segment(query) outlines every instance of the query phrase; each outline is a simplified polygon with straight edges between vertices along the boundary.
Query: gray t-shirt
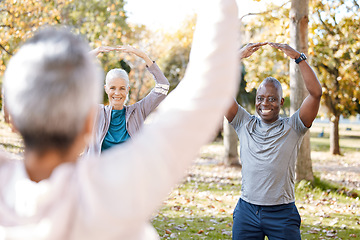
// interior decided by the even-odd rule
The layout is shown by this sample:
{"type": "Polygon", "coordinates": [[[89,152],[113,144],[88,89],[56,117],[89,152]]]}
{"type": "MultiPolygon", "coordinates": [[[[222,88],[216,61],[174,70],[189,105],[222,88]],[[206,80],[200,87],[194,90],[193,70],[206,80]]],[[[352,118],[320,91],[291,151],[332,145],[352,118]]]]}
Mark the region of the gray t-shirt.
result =
{"type": "Polygon", "coordinates": [[[294,187],[295,171],[295,165],[298,151],[304,135],[308,129],[302,122],[299,116],[299,110],[294,113],[290,118],[281,118],[270,124],[266,124],[259,118],[249,114],[246,110],[239,106],[238,112],[231,123],[238,135],[240,143],[240,157],[242,164],[242,191],[241,198],[250,203],[257,205],[275,205],[291,203],[295,201],[294,187]]]}

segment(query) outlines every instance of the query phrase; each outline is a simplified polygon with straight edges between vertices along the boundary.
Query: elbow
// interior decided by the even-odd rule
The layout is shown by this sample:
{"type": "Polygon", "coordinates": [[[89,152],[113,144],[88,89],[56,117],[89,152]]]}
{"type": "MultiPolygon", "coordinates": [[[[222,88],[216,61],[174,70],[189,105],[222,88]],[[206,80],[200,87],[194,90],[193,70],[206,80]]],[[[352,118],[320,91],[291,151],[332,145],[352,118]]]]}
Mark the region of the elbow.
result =
{"type": "Polygon", "coordinates": [[[323,92],[322,93],[322,89],[320,86],[319,90],[318,90],[316,95],[315,96],[319,99],[321,99],[323,92]]]}
{"type": "Polygon", "coordinates": [[[321,85],[320,85],[314,89],[310,93],[313,97],[320,100],[322,96],[322,94],[323,94],[321,85]]]}

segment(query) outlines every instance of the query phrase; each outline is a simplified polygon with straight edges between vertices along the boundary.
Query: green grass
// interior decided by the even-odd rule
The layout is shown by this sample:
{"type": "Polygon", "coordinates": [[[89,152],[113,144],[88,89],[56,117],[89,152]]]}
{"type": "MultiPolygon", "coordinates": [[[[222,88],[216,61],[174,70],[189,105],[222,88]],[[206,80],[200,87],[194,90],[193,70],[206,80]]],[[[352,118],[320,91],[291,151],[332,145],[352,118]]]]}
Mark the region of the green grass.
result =
{"type": "MultiPolygon", "coordinates": [[[[348,152],[355,152],[360,151],[360,124],[339,124],[340,145],[341,151],[348,152]],[[345,130],[350,129],[352,130],[345,130]]],[[[329,140],[330,132],[330,125],[323,123],[314,123],[310,130],[311,136],[311,145],[312,151],[329,151],[330,145],[330,138],[329,140]],[[319,133],[323,131],[324,129],[324,137],[318,137],[319,133]]]]}
{"type": "MultiPolygon", "coordinates": [[[[240,175],[235,175],[241,170],[234,168],[230,168],[234,174],[223,174],[227,167],[215,165],[194,165],[185,181],[171,193],[158,213],[154,215],[152,222],[162,239],[231,239],[232,219],[232,212],[240,196],[240,175]]],[[[360,239],[360,200],[355,194],[360,195],[358,190],[351,190],[333,182],[324,180],[316,176],[314,182],[302,181],[296,185],[296,201],[302,220],[301,232],[303,240],[309,239],[360,239]]],[[[321,158],[313,158],[314,162],[326,164],[327,162],[346,163],[350,165],[356,163],[360,157],[360,125],[340,125],[340,147],[345,156],[332,156],[329,152],[329,136],[330,128],[328,124],[315,124],[311,129],[311,141],[312,153],[316,156],[321,156],[321,158]],[[317,137],[323,128],[325,133],[323,138],[317,137]],[[345,129],[351,127],[351,131],[345,129]]],[[[221,159],[221,143],[215,142],[202,149],[200,157],[204,159],[221,159]]]]}
{"type": "MultiPolygon", "coordinates": [[[[214,176],[221,173],[217,171],[210,173],[211,169],[217,166],[193,166],[189,173],[189,177],[172,192],[159,211],[153,218],[152,222],[162,239],[231,239],[232,219],[232,212],[239,198],[241,185],[239,179],[236,177],[213,178],[208,176],[214,176]],[[203,173],[195,176],[192,172],[203,173]]],[[[302,225],[301,230],[303,239],[333,239],[325,236],[336,236],[341,239],[356,239],[351,236],[360,236],[360,203],[359,198],[352,198],[336,191],[342,187],[317,179],[314,183],[303,181],[296,185],[296,201],[302,220],[302,225]]]]}
{"type": "MultiPolygon", "coordinates": [[[[240,168],[228,167],[217,164],[222,158],[223,148],[221,142],[215,142],[202,148],[198,164],[191,167],[186,178],[169,195],[158,212],[152,217],[152,223],[162,239],[231,239],[232,221],[232,213],[240,196],[241,182],[240,168]]],[[[302,218],[301,234],[303,240],[309,239],[360,239],[360,202],[359,197],[352,197],[351,193],[359,194],[359,189],[350,190],[341,185],[316,177],[313,182],[302,181],[296,185],[296,204],[302,218]]],[[[324,165],[336,163],[350,166],[354,165],[359,166],[360,152],[360,125],[340,125],[340,146],[344,156],[332,156],[329,152],[329,126],[325,124],[314,124],[311,130],[311,140],[313,163],[320,163],[324,165]],[[322,139],[317,136],[324,127],[325,135],[322,139]],[[345,129],[351,127],[351,132],[345,129]]],[[[8,126],[0,122],[0,142],[5,150],[15,153],[21,153],[23,149],[21,140],[16,134],[11,132],[8,126]]],[[[317,171],[318,176],[322,173],[317,171]]]]}

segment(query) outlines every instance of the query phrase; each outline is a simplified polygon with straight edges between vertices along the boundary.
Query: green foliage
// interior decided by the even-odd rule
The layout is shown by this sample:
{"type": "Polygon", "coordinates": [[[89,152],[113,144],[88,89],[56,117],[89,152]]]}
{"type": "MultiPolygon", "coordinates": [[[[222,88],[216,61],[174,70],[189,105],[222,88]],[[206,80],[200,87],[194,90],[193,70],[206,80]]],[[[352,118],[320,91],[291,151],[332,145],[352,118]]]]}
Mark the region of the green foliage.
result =
{"type": "MultiPolygon", "coordinates": [[[[126,34],[131,31],[126,21],[127,17],[124,8],[125,1],[123,0],[118,1],[104,0],[68,0],[61,12],[61,24],[69,25],[73,28],[74,32],[84,35],[88,40],[92,48],[95,48],[99,46],[111,46],[122,45],[127,39],[126,34]]],[[[120,58],[113,52],[102,55],[101,62],[106,72],[113,68],[117,68],[121,67],[120,58]]]]}
{"type": "Polygon", "coordinates": [[[245,65],[243,64],[241,64],[240,71],[240,76],[241,80],[238,92],[236,98],[237,102],[246,109],[250,112],[254,112],[255,107],[255,103],[256,91],[255,89],[250,90],[252,91],[247,91],[246,88],[248,84],[246,80],[245,79],[247,73],[245,69],[245,65]]]}
{"type": "Polygon", "coordinates": [[[170,90],[174,89],[180,81],[184,76],[185,72],[189,59],[190,52],[196,21],[196,15],[195,15],[185,21],[180,29],[173,33],[166,33],[163,39],[163,45],[167,47],[163,49],[162,58],[160,62],[161,67],[163,70],[165,75],[168,79],[170,83],[170,90]]]}
{"type": "Polygon", "coordinates": [[[328,108],[330,117],[342,115],[346,117],[354,114],[359,111],[360,95],[360,31],[358,23],[360,19],[359,14],[359,6],[356,1],[345,1],[336,0],[334,1],[317,1],[313,8],[310,40],[312,60],[312,64],[316,69],[323,88],[323,102],[328,108]]]}
{"type": "MultiPolygon", "coordinates": [[[[126,34],[131,32],[126,20],[126,14],[124,8],[125,0],[114,1],[106,0],[76,0],[40,1],[36,0],[22,1],[2,0],[0,10],[0,49],[1,53],[0,62],[0,77],[4,73],[6,64],[10,58],[17,50],[22,42],[26,41],[29,38],[40,28],[45,26],[60,25],[68,25],[74,33],[82,34],[89,42],[91,47],[94,48],[103,45],[109,45],[113,46],[120,45],[129,40],[126,34]]],[[[113,53],[105,54],[101,59],[102,65],[106,71],[116,67],[120,68],[126,65],[124,61],[113,53]]]]}
{"type": "MultiPolygon", "coordinates": [[[[358,27],[359,17],[358,13],[359,9],[358,1],[346,1],[336,0],[334,1],[314,1],[310,13],[311,19],[309,25],[309,52],[311,64],[316,70],[319,79],[323,87],[323,102],[329,110],[330,116],[337,116],[342,115],[346,117],[359,112],[360,98],[360,30],[358,27]]],[[[289,59],[280,52],[266,46],[252,56],[244,61],[248,73],[245,78],[249,83],[247,87],[248,90],[255,87],[267,76],[273,76],[285,85],[285,96],[289,95],[289,59]]],[[[276,42],[289,42],[289,9],[290,5],[285,5],[279,9],[273,5],[269,5],[267,9],[276,9],[265,14],[261,14],[255,17],[245,25],[245,30],[249,37],[249,42],[275,41],[276,42]]]]}
{"type": "MultiPolygon", "coordinates": [[[[55,25],[66,25],[72,28],[74,32],[84,35],[93,48],[102,45],[121,45],[126,34],[129,30],[124,9],[125,0],[116,1],[104,0],[81,0],[77,1],[71,0],[45,1],[32,0],[26,1],[19,1],[3,0],[0,10],[0,47],[2,52],[0,61],[0,76],[4,72],[6,63],[11,55],[15,53],[21,43],[25,41],[33,35],[35,31],[44,26],[55,25]]],[[[109,59],[103,58],[106,70],[117,64],[118,60],[109,54],[109,59]]]]}
{"type": "Polygon", "coordinates": [[[50,1],[39,1],[35,0],[23,1],[2,0],[1,2],[0,13],[0,48],[1,52],[0,65],[0,75],[2,75],[5,70],[5,65],[11,56],[11,55],[15,53],[21,43],[32,36],[35,31],[41,27],[48,25],[55,25],[59,23],[61,14],[59,10],[63,8],[66,4],[66,0],[50,1]]]}
{"type": "MultiPolygon", "coordinates": [[[[261,81],[270,76],[274,77],[282,83],[284,90],[284,96],[288,96],[290,92],[289,87],[289,58],[287,57],[281,52],[268,46],[264,46],[249,58],[243,60],[247,73],[244,79],[248,82],[247,91],[250,91],[258,86],[261,81]]],[[[247,22],[243,22],[245,34],[248,38],[248,42],[281,42],[288,43],[290,38],[289,25],[289,5],[286,5],[279,9],[276,5],[270,4],[266,9],[277,9],[264,14],[257,15],[247,22]]]]}
{"type": "Polygon", "coordinates": [[[347,188],[338,184],[324,180],[320,179],[318,176],[314,176],[314,180],[312,182],[310,181],[303,180],[296,184],[296,188],[297,190],[306,191],[311,191],[315,189],[325,192],[328,194],[331,192],[334,193],[341,195],[347,196],[353,198],[355,198],[359,197],[360,193],[358,191],[354,190],[350,190],[347,188]]]}

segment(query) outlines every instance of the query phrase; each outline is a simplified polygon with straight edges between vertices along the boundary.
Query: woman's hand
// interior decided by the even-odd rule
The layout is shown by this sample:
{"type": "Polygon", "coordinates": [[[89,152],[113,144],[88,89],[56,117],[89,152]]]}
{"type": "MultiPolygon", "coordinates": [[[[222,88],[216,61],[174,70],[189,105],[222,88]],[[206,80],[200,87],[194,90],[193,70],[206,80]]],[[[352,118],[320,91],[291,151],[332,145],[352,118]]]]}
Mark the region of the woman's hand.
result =
{"type": "Polygon", "coordinates": [[[119,51],[119,48],[117,47],[103,46],[99,46],[101,47],[98,47],[88,53],[94,56],[96,56],[100,53],[108,52],[113,51],[119,51]]]}
{"type": "Polygon", "coordinates": [[[296,50],[291,47],[287,44],[285,44],[269,42],[268,44],[272,47],[281,50],[283,52],[288,56],[293,59],[296,59],[300,57],[300,53],[296,50]]]}
{"type": "Polygon", "coordinates": [[[269,43],[266,42],[262,42],[264,43],[249,43],[240,49],[239,54],[239,58],[241,59],[249,57],[255,52],[263,46],[269,43]]]}
{"type": "Polygon", "coordinates": [[[116,48],[120,51],[127,53],[133,54],[141,58],[145,61],[147,66],[150,67],[153,63],[153,61],[149,58],[147,54],[141,50],[133,47],[129,45],[125,45],[123,46],[119,46],[116,48]]]}

